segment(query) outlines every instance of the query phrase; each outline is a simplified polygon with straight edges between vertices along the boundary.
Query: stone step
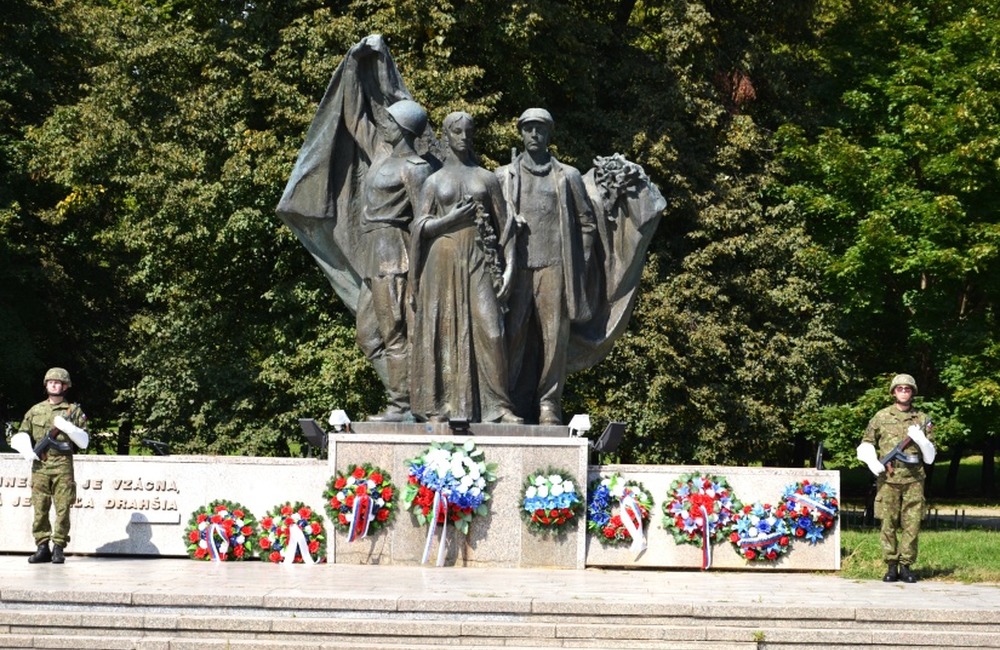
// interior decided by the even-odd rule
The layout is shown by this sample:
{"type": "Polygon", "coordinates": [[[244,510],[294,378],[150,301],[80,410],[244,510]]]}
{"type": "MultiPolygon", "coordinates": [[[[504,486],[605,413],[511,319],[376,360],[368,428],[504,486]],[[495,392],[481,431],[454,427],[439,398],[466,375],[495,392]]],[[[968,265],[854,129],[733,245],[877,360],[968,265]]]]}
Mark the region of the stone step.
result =
{"type": "Polygon", "coordinates": [[[346,611],[231,609],[224,615],[192,612],[200,608],[126,607],[66,607],[58,605],[22,608],[5,601],[0,610],[0,648],[140,648],[144,650],[173,650],[203,648],[274,648],[321,649],[349,647],[355,650],[413,650],[428,648],[560,648],[634,650],[650,648],[730,649],[823,647],[828,648],[1000,648],[1000,629],[994,624],[980,624],[956,611],[953,616],[922,622],[822,620],[796,617],[794,609],[766,618],[749,608],[743,620],[702,615],[694,619],[655,617],[646,620],[606,612],[599,615],[572,615],[554,619],[547,615],[485,615],[456,611],[450,616],[414,612],[398,613],[371,610],[369,617],[346,611]]]}

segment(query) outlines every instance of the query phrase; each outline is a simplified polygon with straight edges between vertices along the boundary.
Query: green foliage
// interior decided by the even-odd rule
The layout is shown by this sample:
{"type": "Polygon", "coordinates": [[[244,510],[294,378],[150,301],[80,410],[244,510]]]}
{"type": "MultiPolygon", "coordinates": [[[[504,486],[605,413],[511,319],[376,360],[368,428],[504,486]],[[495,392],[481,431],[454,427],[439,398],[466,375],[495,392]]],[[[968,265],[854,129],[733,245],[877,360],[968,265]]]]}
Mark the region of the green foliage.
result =
{"type": "Polygon", "coordinates": [[[142,432],[184,452],[287,454],[298,416],[318,417],[338,406],[358,418],[382,408],[382,386],[354,342],[353,320],[274,209],[323,90],[346,49],[369,33],[382,33],[414,96],[428,107],[433,125],[458,108],[477,117],[477,150],[487,168],[505,162],[519,142],[514,120],[526,107],[545,106],[555,115],[554,147],[560,159],[586,170],[594,156],[619,151],[644,166],[670,203],[649,255],[631,327],[603,364],[569,378],[564,411],[591,413],[597,423],[625,419],[629,433],[619,461],[801,464],[808,443],[825,442],[828,461],[847,468],[866,421],[885,400],[885,376],[901,371],[915,373],[940,446],[987,440],[1000,403],[1000,343],[996,340],[998,147],[997,3],[842,0],[562,0],[382,0],[261,2],[14,0],[0,22],[0,267],[0,363],[0,408],[26,409],[36,384],[28,379],[47,365],[70,365],[92,417],[114,419],[127,412],[142,432]]]}
{"type": "Polygon", "coordinates": [[[817,256],[825,268],[825,281],[843,309],[841,331],[860,367],[855,383],[902,370],[916,375],[923,394],[940,403],[936,408],[955,420],[942,429],[942,442],[977,442],[995,434],[997,382],[996,304],[1000,295],[997,194],[1000,189],[996,162],[1000,157],[1000,88],[996,56],[1000,39],[998,2],[857,3],[848,12],[833,2],[813,57],[823,62],[823,75],[838,83],[819,85],[812,97],[817,106],[836,106],[815,111],[813,120],[786,124],[777,133],[787,180],[785,193],[806,215],[810,235],[822,249],[817,256]]]}
{"type": "Polygon", "coordinates": [[[93,48],[85,35],[88,22],[97,18],[68,2],[43,3],[32,0],[14,0],[6,4],[0,18],[0,364],[5,369],[0,378],[0,411],[5,419],[19,419],[30,404],[43,396],[39,381],[47,365],[67,366],[76,380],[73,397],[86,403],[88,411],[103,413],[110,402],[112,381],[106,375],[105,356],[114,356],[113,342],[122,324],[114,307],[118,301],[113,282],[115,253],[102,247],[98,239],[103,216],[97,206],[99,194],[89,188],[60,186],[34,164],[26,140],[65,102],[71,102],[86,93],[83,89],[87,68],[95,58],[93,48]]]}

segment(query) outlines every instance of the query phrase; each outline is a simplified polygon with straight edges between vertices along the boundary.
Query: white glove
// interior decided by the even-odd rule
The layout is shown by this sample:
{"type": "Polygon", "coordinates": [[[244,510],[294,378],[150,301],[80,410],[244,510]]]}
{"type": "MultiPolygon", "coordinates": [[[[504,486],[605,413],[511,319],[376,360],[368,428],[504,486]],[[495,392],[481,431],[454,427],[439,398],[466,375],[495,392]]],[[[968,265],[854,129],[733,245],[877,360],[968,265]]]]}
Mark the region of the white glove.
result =
{"type": "Polygon", "coordinates": [[[60,415],[55,417],[53,422],[55,427],[66,434],[72,440],[75,445],[81,449],[85,449],[89,443],[89,436],[85,430],[77,426],[60,415]]]}
{"type": "Polygon", "coordinates": [[[35,461],[39,460],[38,456],[34,454],[32,442],[29,433],[21,431],[13,435],[10,440],[10,446],[22,456],[26,460],[31,461],[35,461]]]}
{"type": "Polygon", "coordinates": [[[866,463],[872,473],[877,476],[884,472],[885,468],[879,460],[875,447],[870,443],[861,443],[857,448],[857,458],[863,462],[866,463]]]}
{"type": "Polygon", "coordinates": [[[919,447],[924,464],[932,464],[936,456],[936,450],[932,442],[926,436],[922,428],[917,425],[910,425],[907,432],[911,440],[919,447]]]}

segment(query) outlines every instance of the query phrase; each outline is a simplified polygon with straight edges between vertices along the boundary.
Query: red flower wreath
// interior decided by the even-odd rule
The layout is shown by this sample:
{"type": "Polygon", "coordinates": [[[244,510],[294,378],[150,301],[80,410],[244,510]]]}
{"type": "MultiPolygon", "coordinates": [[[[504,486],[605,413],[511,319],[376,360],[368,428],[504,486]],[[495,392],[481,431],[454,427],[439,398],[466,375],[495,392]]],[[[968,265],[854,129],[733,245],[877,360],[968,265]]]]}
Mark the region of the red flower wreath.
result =
{"type": "Polygon", "coordinates": [[[367,495],[371,497],[371,507],[368,526],[371,533],[389,525],[395,513],[395,497],[396,489],[390,479],[390,475],[383,470],[366,463],[362,465],[350,465],[345,473],[339,472],[328,481],[324,496],[327,515],[334,524],[345,531],[350,531],[356,495],[367,495]]]}
{"type": "MultiPolygon", "coordinates": [[[[261,531],[259,543],[261,558],[278,564],[284,560],[282,552],[291,542],[291,527],[298,527],[304,536],[309,554],[315,562],[325,562],[326,554],[326,537],[322,516],[309,507],[300,502],[293,503],[287,502],[273,508],[261,521],[261,531]]],[[[301,553],[296,547],[294,563],[305,563],[301,553]]]]}
{"type": "Polygon", "coordinates": [[[257,541],[257,523],[253,515],[240,504],[224,500],[215,500],[193,512],[184,536],[188,554],[192,559],[209,561],[215,559],[219,561],[240,560],[252,557],[254,546],[257,541]]]}

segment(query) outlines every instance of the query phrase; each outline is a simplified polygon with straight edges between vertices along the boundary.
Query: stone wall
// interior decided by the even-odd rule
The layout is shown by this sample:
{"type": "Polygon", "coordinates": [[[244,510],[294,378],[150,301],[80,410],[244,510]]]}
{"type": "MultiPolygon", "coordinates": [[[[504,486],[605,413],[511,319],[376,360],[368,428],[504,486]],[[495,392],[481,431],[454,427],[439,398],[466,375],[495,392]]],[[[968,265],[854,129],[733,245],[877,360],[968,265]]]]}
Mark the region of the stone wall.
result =
{"type": "MultiPolygon", "coordinates": [[[[329,476],[329,467],[326,460],[234,457],[228,456],[117,456],[77,455],[74,463],[77,486],[77,503],[71,513],[71,540],[66,549],[71,552],[122,555],[185,556],[187,547],[182,535],[192,513],[216,498],[240,502],[259,519],[272,508],[287,501],[300,501],[322,512],[325,483],[329,476]]],[[[0,552],[27,551],[34,548],[31,532],[32,515],[30,481],[30,464],[17,454],[0,454],[0,552]]]]}

